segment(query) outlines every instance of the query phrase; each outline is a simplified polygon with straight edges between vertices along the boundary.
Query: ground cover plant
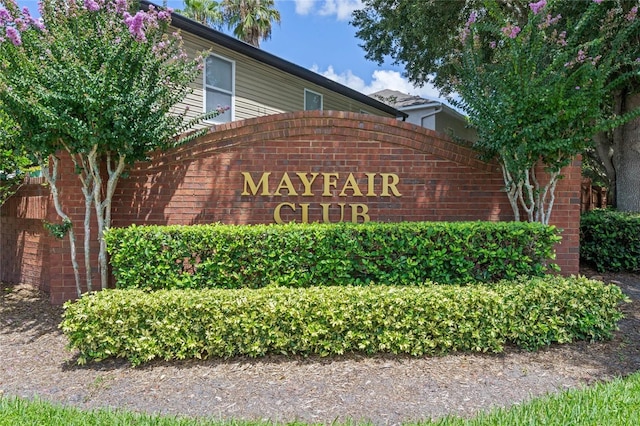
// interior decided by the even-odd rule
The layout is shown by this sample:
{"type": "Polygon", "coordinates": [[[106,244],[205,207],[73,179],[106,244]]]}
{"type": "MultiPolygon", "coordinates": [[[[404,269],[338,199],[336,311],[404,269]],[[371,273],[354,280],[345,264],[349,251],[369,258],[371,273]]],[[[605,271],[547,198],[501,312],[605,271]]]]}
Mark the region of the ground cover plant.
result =
{"type": "Polygon", "coordinates": [[[580,253],[581,259],[594,266],[599,272],[610,271],[625,271],[636,272],[640,271],[640,213],[629,213],[612,210],[594,210],[582,214],[580,229],[580,253]]]}
{"type": "MultiPolygon", "coordinates": [[[[437,420],[414,423],[418,425],[453,426],[486,426],[507,425],[514,426],[531,424],[589,426],[606,422],[607,425],[632,425],[640,423],[640,401],[636,395],[640,395],[640,372],[626,378],[614,380],[608,383],[600,383],[588,388],[569,391],[533,400],[529,402],[503,409],[497,409],[470,419],[449,417],[437,420]]],[[[269,422],[235,421],[221,421],[201,419],[183,419],[110,410],[81,411],[75,408],[62,407],[41,401],[30,401],[18,398],[0,397],[0,426],[23,424],[53,425],[62,424],[71,426],[129,424],[142,425],[187,426],[203,425],[214,426],[236,425],[240,426],[267,425],[274,424],[269,422]]]]}
{"type": "Polygon", "coordinates": [[[259,356],[270,353],[331,355],[352,352],[374,353],[385,352],[418,355],[443,354],[456,351],[501,352],[508,343],[532,350],[556,342],[564,343],[576,340],[597,340],[610,338],[622,316],[617,305],[626,298],[618,287],[587,279],[548,276],[543,278],[528,278],[491,285],[458,286],[454,285],[427,285],[422,287],[376,286],[358,287],[346,286],[299,288],[270,287],[262,289],[165,290],[150,292],[138,290],[111,290],[88,294],[77,301],[66,303],[61,328],[69,339],[69,347],[79,350],[78,363],[113,357],[127,358],[134,366],[155,359],[169,360],[191,358],[228,357],[239,355],[259,356]]]}
{"type": "Polygon", "coordinates": [[[274,284],[291,287],[306,287],[320,285],[368,285],[374,283],[389,285],[419,285],[426,281],[464,284],[512,279],[519,275],[539,276],[553,268],[549,264],[554,257],[554,244],[560,240],[557,228],[534,223],[509,222],[407,222],[405,223],[248,225],[238,226],[221,224],[197,226],[134,226],[109,230],[106,237],[117,288],[165,289],[170,288],[259,288],[274,284]]]}

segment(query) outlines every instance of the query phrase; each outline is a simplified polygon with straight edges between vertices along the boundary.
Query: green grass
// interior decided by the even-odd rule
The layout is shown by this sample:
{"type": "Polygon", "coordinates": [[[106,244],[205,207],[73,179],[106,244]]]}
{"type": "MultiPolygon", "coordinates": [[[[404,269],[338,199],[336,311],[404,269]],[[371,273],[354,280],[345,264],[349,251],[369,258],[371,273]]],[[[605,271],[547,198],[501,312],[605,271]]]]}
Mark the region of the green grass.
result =
{"type": "MultiPolygon", "coordinates": [[[[593,426],[640,425],[640,373],[636,373],[625,379],[619,379],[580,390],[574,390],[533,400],[531,402],[506,409],[498,409],[471,419],[448,417],[432,422],[423,422],[418,425],[457,426],[517,426],[524,425],[593,426]]],[[[89,426],[139,425],[176,426],[213,425],[220,426],[248,426],[269,425],[273,423],[236,421],[197,420],[136,414],[118,410],[97,410],[85,412],[74,408],[65,408],[44,402],[5,397],[0,399],[0,426],[44,425],[89,426]]]]}
{"type": "Polygon", "coordinates": [[[421,425],[454,426],[522,426],[527,425],[536,426],[540,425],[585,426],[633,426],[640,425],[640,373],[636,373],[625,379],[617,379],[611,382],[598,384],[581,390],[573,390],[536,399],[522,405],[514,406],[508,409],[498,409],[478,416],[469,420],[451,417],[446,418],[430,423],[421,423],[421,425]]]}

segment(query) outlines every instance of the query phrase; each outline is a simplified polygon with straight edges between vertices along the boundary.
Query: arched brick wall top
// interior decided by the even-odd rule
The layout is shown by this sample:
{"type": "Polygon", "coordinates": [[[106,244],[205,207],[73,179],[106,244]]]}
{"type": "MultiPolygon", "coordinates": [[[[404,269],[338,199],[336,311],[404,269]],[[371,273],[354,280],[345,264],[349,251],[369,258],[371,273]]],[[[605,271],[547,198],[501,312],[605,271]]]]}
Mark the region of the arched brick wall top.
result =
{"type": "MultiPolygon", "coordinates": [[[[302,222],[336,223],[341,221],[362,222],[513,220],[513,212],[504,191],[503,177],[497,163],[480,162],[477,152],[433,131],[394,119],[346,112],[314,111],[265,116],[216,126],[205,136],[176,148],[151,154],[150,161],[136,163],[117,185],[112,206],[112,226],[225,223],[242,224],[302,222]]],[[[32,185],[33,192],[23,188],[0,215],[2,248],[0,259],[2,280],[33,282],[48,290],[55,304],[75,297],[76,293],[67,240],[53,240],[42,228],[42,219],[58,222],[50,197],[32,185]]],[[[576,160],[563,171],[565,177],[558,184],[551,222],[563,230],[561,243],[556,246],[557,261],[565,275],[579,272],[580,161],[576,160]]],[[[75,225],[78,238],[78,253],[82,253],[84,200],[72,161],[63,155],[59,184],[65,208],[75,225]]],[[[93,251],[97,250],[97,240],[92,238],[93,251]]],[[[97,227],[94,222],[91,235],[97,235],[97,227]]]]}
{"type": "Polygon", "coordinates": [[[298,111],[243,120],[213,126],[208,134],[182,146],[163,152],[154,153],[150,158],[150,162],[138,164],[136,168],[151,169],[190,159],[205,157],[217,153],[250,146],[256,141],[302,141],[331,142],[338,140],[348,144],[351,141],[376,141],[409,148],[482,171],[495,171],[498,164],[481,161],[477,152],[470,148],[455,142],[447,136],[426,128],[392,118],[341,111],[298,111]]]}

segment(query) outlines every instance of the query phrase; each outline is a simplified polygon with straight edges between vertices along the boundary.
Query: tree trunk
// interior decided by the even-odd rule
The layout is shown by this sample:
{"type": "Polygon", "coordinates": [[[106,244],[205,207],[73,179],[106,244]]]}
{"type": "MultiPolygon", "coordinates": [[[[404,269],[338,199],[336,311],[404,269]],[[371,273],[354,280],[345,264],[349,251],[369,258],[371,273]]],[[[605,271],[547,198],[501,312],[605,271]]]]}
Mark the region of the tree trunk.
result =
{"type": "Polygon", "coordinates": [[[609,133],[601,132],[594,136],[595,154],[591,156],[592,161],[599,161],[606,176],[607,190],[607,205],[615,206],[616,202],[615,200],[616,194],[616,170],[613,163],[613,136],[609,133]]]}
{"type": "MultiPolygon", "coordinates": [[[[619,141],[614,141],[616,154],[612,157],[616,171],[616,205],[618,210],[629,212],[640,212],[640,118],[636,118],[620,128],[621,137],[619,141]]],[[[627,112],[640,107],[640,93],[625,96],[623,102],[623,111],[627,112]]]]}
{"type": "Polygon", "coordinates": [[[71,224],[67,234],[69,239],[71,259],[76,287],[77,296],[81,298],[82,292],[79,268],[77,261],[76,238],[72,222],[62,208],[60,197],[57,185],[59,163],[59,159],[54,155],[50,156],[49,159],[52,164],[52,171],[49,170],[49,165],[45,163],[44,159],[40,156],[36,154],[37,161],[50,188],[54,203],[54,207],[57,213],[62,218],[63,223],[67,222],[71,224]]]}

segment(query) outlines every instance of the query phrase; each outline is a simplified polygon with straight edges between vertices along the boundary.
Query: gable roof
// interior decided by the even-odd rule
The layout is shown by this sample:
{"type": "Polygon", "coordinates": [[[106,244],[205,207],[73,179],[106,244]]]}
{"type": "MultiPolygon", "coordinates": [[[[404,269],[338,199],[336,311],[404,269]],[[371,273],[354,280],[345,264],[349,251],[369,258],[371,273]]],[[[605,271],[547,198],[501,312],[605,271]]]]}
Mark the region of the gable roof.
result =
{"type": "Polygon", "coordinates": [[[435,107],[441,108],[442,111],[459,119],[466,121],[466,116],[455,109],[449,106],[441,101],[428,99],[415,95],[407,94],[399,91],[388,89],[384,89],[370,94],[370,96],[390,105],[391,106],[403,112],[407,111],[418,110],[422,108],[435,107]]]}
{"type": "Polygon", "coordinates": [[[438,101],[431,100],[415,95],[407,94],[399,91],[388,89],[384,89],[370,94],[369,96],[388,104],[396,108],[404,108],[420,106],[431,104],[438,101]]]}
{"type": "MultiPolygon", "coordinates": [[[[400,118],[404,119],[409,115],[380,101],[327,78],[319,74],[278,57],[235,38],[185,17],[177,13],[172,13],[171,25],[186,32],[193,34],[211,42],[234,51],[268,65],[327,89],[353,99],[357,101],[400,118]]],[[[140,4],[143,9],[148,9],[149,5],[159,8],[161,7],[146,0],[141,0],[140,4]]]]}

